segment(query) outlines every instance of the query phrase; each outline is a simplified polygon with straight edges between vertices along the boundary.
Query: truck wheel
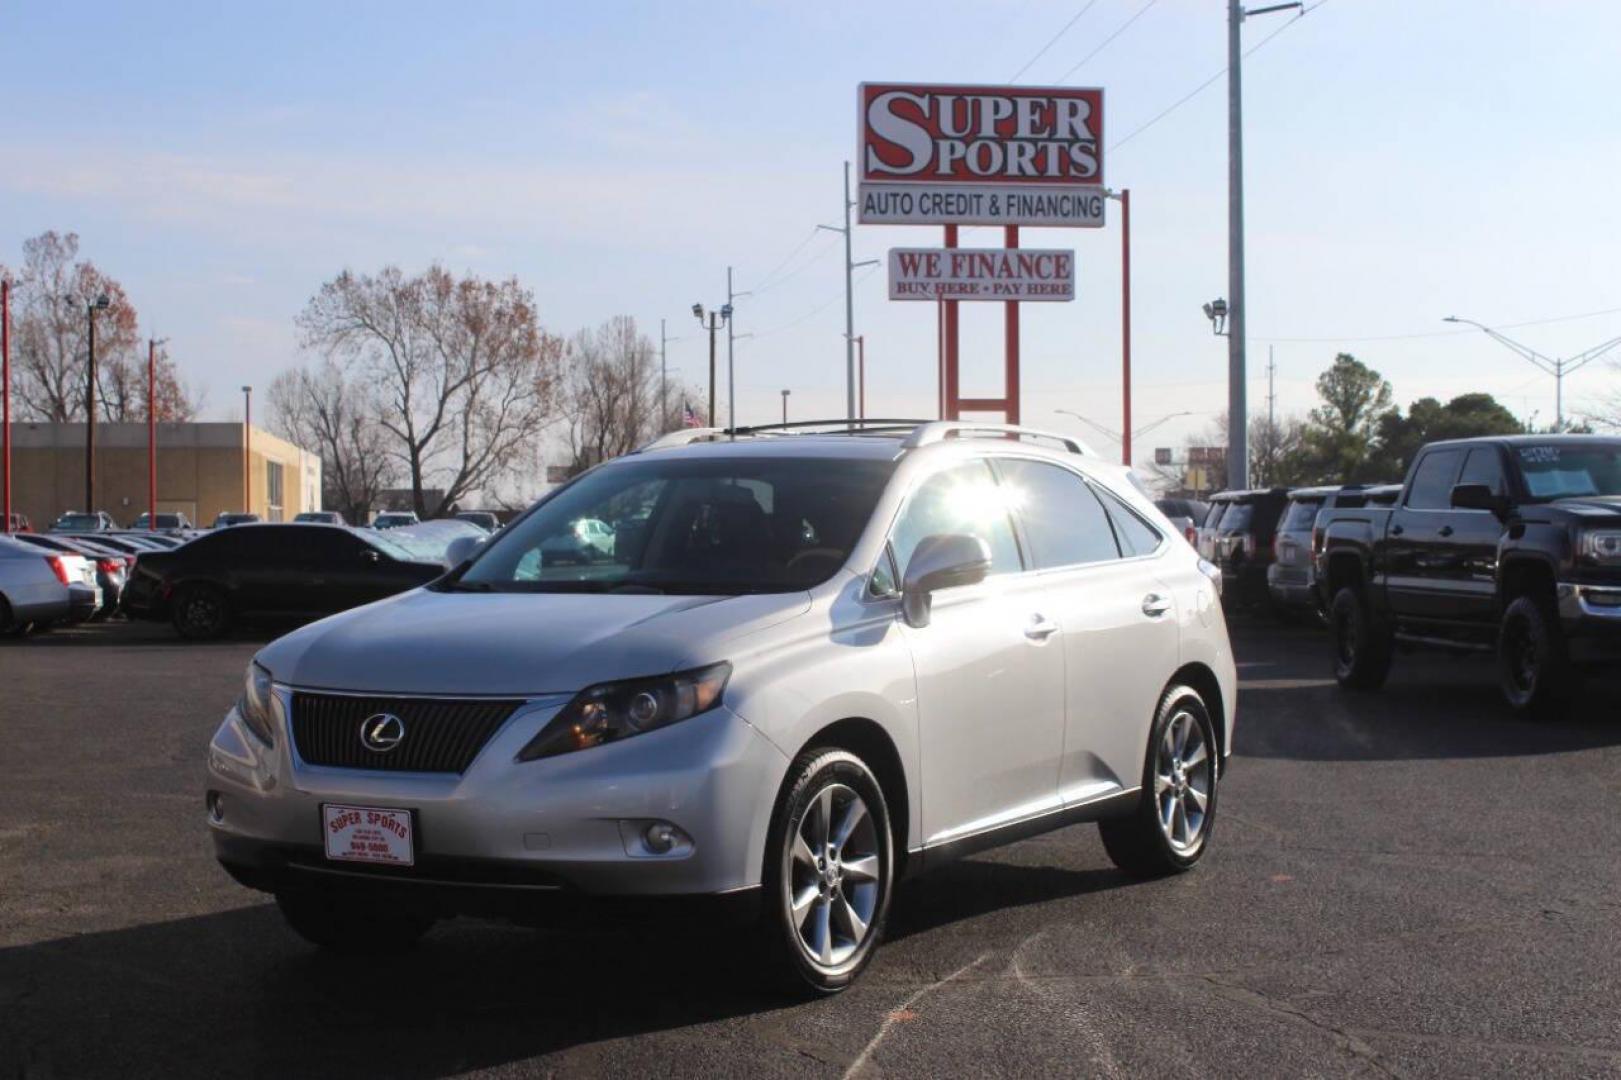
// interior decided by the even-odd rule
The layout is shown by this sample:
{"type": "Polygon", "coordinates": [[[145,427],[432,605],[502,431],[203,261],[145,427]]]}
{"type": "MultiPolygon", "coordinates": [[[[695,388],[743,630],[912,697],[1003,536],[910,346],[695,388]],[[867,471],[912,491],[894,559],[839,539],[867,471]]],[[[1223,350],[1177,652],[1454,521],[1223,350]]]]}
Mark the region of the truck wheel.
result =
{"type": "Polygon", "coordinates": [[[1393,634],[1378,624],[1363,594],[1355,588],[1343,587],[1335,595],[1329,611],[1329,624],[1335,647],[1335,677],[1343,688],[1359,690],[1375,690],[1381,688],[1388,676],[1393,652],[1393,634]]]}
{"type": "Polygon", "coordinates": [[[1165,876],[1190,870],[1205,852],[1216,815],[1219,746],[1208,711],[1196,689],[1178,684],[1166,692],[1155,715],[1143,771],[1139,806],[1130,816],[1099,821],[1099,830],[1106,852],[1119,869],[1138,879],[1165,876]]]}
{"type": "Polygon", "coordinates": [[[1527,595],[1515,599],[1505,611],[1499,631],[1497,652],[1500,681],[1505,697],[1512,708],[1523,717],[1542,720],[1559,719],[1565,715],[1578,689],[1578,675],[1570,663],[1567,647],[1555,614],[1544,600],[1527,595]]]}

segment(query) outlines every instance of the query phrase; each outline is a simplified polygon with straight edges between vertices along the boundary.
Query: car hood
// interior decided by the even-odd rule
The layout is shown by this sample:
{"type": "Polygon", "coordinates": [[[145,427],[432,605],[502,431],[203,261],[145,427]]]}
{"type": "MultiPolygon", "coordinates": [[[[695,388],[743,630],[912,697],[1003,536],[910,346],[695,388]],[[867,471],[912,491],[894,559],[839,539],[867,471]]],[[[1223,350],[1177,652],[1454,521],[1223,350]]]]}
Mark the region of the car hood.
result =
{"type": "Polygon", "coordinates": [[[684,664],[724,661],[724,643],[804,613],[811,604],[807,593],[715,597],[651,595],[448,593],[419,589],[312,623],[270,644],[258,656],[276,681],[298,687],[383,694],[522,695],[571,692],[600,681],[664,673],[684,664]]]}
{"type": "Polygon", "coordinates": [[[1575,514],[1584,519],[1611,519],[1603,523],[1608,524],[1621,517],[1621,496],[1588,496],[1562,499],[1546,504],[1575,514]]]}

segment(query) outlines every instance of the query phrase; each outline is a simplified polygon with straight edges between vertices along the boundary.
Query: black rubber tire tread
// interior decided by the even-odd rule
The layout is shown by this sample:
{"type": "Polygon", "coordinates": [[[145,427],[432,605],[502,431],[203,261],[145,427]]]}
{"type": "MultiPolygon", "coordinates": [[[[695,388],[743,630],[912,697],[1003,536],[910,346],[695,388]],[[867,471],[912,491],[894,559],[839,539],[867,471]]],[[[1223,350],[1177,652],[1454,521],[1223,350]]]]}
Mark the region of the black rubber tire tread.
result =
{"type": "Polygon", "coordinates": [[[1219,783],[1221,775],[1220,748],[1208,709],[1198,691],[1187,685],[1173,683],[1162,696],[1151,728],[1145,753],[1138,806],[1129,816],[1099,821],[1099,830],[1106,852],[1117,867],[1129,876],[1141,879],[1169,876],[1191,870],[1209,849],[1219,801],[1219,783]],[[1215,763],[1214,776],[1202,840],[1198,848],[1190,853],[1179,853],[1172,848],[1159,824],[1157,801],[1153,794],[1156,750],[1172,717],[1185,708],[1199,721],[1215,763]]]}
{"type": "Polygon", "coordinates": [[[1335,593],[1328,615],[1329,630],[1334,646],[1334,674],[1341,688],[1363,691],[1377,690],[1383,686],[1388,677],[1394,653],[1394,634],[1373,615],[1363,591],[1347,585],[1335,593]],[[1352,655],[1348,663],[1343,656],[1341,635],[1346,633],[1352,636],[1352,655]]]}
{"type": "Polygon", "coordinates": [[[1580,689],[1580,676],[1570,662],[1568,647],[1556,612],[1548,599],[1531,595],[1522,595],[1511,602],[1505,611],[1499,629],[1496,653],[1500,686],[1509,705],[1517,714],[1527,719],[1546,721],[1564,719],[1580,689]],[[1530,636],[1537,661],[1530,688],[1522,687],[1510,668],[1513,662],[1506,652],[1511,636],[1522,630],[1530,636]]]}
{"type": "Polygon", "coordinates": [[[870,961],[882,938],[893,893],[896,838],[882,788],[870,767],[858,755],[836,746],[812,746],[801,752],[790,766],[768,832],[763,875],[760,934],[766,961],[763,971],[772,987],[795,998],[835,995],[851,985],[870,961]],[[828,779],[835,779],[859,792],[873,817],[880,845],[880,893],[868,935],[854,959],[833,976],[813,967],[799,952],[796,928],[791,925],[782,891],[782,870],[786,854],[785,847],[810,800],[828,779]]]}
{"type": "Polygon", "coordinates": [[[430,915],[375,902],[366,896],[338,889],[321,888],[276,893],[276,903],[288,925],[305,940],[327,951],[349,955],[384,955],[409,950],[431,928],[435,920],[430,915]]]}

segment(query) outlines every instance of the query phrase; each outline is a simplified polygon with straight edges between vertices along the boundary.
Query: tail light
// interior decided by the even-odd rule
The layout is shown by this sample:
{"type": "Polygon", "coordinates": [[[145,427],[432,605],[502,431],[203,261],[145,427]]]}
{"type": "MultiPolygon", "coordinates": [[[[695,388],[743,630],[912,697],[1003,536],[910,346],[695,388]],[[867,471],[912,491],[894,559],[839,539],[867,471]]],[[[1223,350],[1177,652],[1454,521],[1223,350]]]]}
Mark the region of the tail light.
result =
{"type": "Polygon", "coordinates": [[[114,575],[120,572],[122,568],[121,560],[113,558],[98,558],[96,561],[98,572],[109,575],[114,575]]]}
{"type": "Polygon", "coordinates": [[[1190,524],[1185,530],[1185,538],[1189,545],[1197,548],[1197,531],[1196,527],[1190,524]]]}
{"type": "Polygon", "coordinates": [[[66,564],[60,556],[52,555],[44,558],[61,584],[65,586],[70,584],[66,564]]]}

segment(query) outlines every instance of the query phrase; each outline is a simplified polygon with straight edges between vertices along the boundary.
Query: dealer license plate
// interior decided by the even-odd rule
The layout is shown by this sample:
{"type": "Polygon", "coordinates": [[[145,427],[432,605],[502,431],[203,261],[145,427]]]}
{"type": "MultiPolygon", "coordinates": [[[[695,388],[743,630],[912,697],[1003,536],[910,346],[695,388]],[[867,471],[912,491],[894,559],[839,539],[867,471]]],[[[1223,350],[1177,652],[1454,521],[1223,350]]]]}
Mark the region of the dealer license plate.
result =
{"type": "Polygon", "coordinates": [[[323,804],[322,809],[326,856],[332,860],[411,866],[414,862],[413,821],[409,810],[330,804],[323,804]]]}

